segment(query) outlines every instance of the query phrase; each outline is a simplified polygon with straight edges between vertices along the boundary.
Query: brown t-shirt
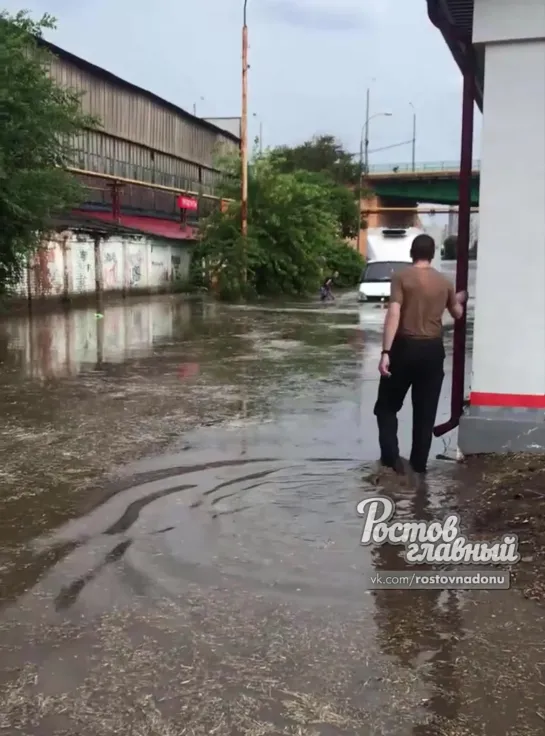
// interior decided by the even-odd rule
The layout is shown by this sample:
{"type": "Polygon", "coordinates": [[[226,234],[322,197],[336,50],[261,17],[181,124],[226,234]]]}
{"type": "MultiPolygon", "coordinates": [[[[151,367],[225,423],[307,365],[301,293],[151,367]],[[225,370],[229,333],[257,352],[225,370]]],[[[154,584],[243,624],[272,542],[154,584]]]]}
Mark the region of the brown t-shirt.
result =
{"type": "Polygon", "coordinates": [[[447,307],[452,308],[456,302],[455,291],[450,281],[432,267],[418,267],[411,265],[397,273],[392,277],[390,302],[397,302],[401,308],[400,320],[398,334],[417,338],[438,338],[442,336],[442,316],[447,307]]]}

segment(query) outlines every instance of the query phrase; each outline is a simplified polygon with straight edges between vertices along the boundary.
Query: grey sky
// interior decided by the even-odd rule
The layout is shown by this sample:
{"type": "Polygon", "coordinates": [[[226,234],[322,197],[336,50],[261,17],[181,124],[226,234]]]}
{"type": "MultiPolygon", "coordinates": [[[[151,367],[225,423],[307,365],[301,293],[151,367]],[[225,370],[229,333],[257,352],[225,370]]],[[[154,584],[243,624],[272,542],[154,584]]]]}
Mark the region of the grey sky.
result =
{"type": "MultiPolygon", "coordinates": [[[[370,138],[371,150],[412,138],[412,102],[417,112],[417,160],[422,161],[458,160],[460,144],[461,76],[439,32],[428,21],[425,0],[248,0],[250,52],[249,99],[252,137],[258,133],[258,119],[262,120],[265,145],[298,143],[317,133],[334,133],[351,151],[357,151],[365,112],[365,89],[371,86],[371,113],[392,112],[392,117],[372,120],[370,138]]],[[[58,30],[49,38],[58,45],[191,111],[195,102],[199,116],[235,116],[240,114],[240,61],[243,0],[19,0],[4,0],[3,6],[11,12],[26,7],[36,15],[48,10],[58,18],[58,30]]],[[[411,160],[410,144],[371,155],[371,163],[411,160]]],[[[480,120],[477,115],[477,158],[480,120]]]]}

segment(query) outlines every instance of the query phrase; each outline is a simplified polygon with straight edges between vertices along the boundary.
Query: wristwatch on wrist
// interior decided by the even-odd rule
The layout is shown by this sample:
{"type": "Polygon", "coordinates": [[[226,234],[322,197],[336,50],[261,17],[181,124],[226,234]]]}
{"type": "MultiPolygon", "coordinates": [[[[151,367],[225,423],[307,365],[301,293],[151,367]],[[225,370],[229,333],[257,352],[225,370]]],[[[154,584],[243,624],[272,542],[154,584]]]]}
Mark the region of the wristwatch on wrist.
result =
{"type": "Polygon", "coordinates": [[[381,355],[388,355],[389,357],[390,353],[390,350],[382,350],[381,355]]]}

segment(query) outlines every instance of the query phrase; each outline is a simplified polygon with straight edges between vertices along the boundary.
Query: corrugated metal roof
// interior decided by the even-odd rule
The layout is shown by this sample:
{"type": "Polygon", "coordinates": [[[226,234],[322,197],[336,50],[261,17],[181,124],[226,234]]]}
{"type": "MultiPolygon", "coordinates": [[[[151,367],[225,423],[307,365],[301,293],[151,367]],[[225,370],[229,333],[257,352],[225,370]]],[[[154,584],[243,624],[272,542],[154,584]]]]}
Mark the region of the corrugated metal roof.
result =
{"type": "Polygon", "coordinates": [[[125,88],[150,100],[189,120],[197,127],[205,128],[239,143],[240,139],[231,132],[221,128],[203,119],[193,115],[187,111],[147,90],[131,83],[104,69],[67,51],[44,39],[37,39],[38,43],[56,56],[69,62],[75,66],[95,76],[106,80],[119,87],[125,88]]]}

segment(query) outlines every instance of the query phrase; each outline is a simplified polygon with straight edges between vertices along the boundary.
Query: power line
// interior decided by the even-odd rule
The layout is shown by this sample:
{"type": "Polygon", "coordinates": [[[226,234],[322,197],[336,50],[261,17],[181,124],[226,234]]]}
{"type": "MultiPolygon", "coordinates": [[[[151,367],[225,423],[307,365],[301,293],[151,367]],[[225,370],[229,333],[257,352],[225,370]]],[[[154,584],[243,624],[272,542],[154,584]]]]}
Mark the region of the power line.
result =
{"type": "Polygon", "coordinates": [[[373,153],[385,150],[388,150],[392,148],[399,147],[406,145],[412,144],[412,139],[405,141],[387,146],[371,150],[370,153],[373,153]]]}
{"type": "MultiPolygon", "coordinates": [[[[370,150],[369,153],[373,153],[407,145],[412,144],[412,139],[397,143],[375,149],[370,150]]],[[[359,154],[349,154],[353,157],[359,156],[359,154]]]]}

